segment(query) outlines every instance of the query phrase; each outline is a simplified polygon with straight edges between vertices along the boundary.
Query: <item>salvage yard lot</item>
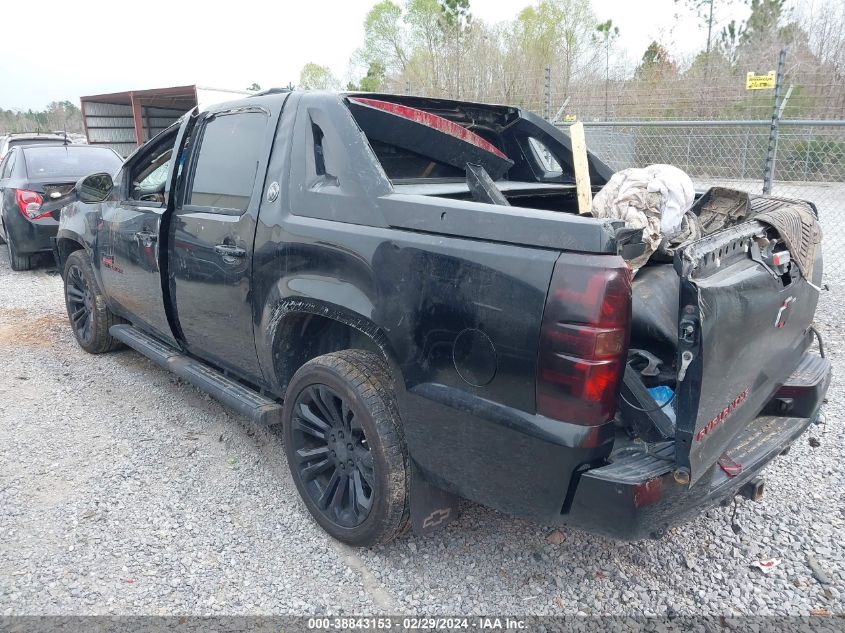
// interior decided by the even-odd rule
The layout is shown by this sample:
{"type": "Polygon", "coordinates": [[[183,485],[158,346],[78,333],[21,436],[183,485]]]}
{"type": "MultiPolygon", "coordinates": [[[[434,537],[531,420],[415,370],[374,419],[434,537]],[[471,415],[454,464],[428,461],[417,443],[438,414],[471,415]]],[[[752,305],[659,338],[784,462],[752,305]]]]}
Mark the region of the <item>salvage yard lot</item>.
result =
{"type": "Polygon", "coordinates": [[[815,426],[764,472],[767,490],[762,503],[739,502],[740,536],[731,532],[729,509],[716,508],[673,531],[661,541],[621,543],[571,530],[554,531],[465,502],[462,517],[441,533],[425,538],[406,537],[372,550],[356,550],[337,544],[312,521],[296,494],[278,437],[249,423],[128,349],[94,358],[78,348],[66,323],[60,277],[42,268],[32,273],[11,273],[5,248],[0,256],[0,352],[4,361],[0,393],[0,614],[217,614],[324,613],[533,614],[590,613],[623,614],[707,613],[806,614],[815,609],[843,612],[845,584],[845,478],[843,474],[845,323],[839,284],[823,297],[816,319],[835,369],[824,426],[815,426]],[[807,564],[808,555],[815,557],[832,582],[822,586],[807,564]],[[774,556],[783,562],[766,576],[749,564],[774,556]]]}

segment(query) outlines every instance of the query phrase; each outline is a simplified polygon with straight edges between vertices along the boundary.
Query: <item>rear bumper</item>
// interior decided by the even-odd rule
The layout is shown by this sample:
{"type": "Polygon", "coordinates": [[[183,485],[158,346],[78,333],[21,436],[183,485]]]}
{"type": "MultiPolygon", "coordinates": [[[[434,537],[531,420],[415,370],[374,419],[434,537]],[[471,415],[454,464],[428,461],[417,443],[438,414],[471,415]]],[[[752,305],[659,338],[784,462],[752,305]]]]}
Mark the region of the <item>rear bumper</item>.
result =
{"type": "Polygon", "coordinates": [[[800,371],[796,371],[796,384],[786,385],[778,393],[789,405],[788,411],[779,405],[777,396],[770,404],[778,410],[764,409],[733,442],[728,454],[743,470],[731,478],[716,464],[691,486],[678,484],[674,481],[675,447],[673,439],[651,447],[651,454],[630,455],[607,464],[615,443],[614,423],[594,428],[570,424],[496,405],[460,390],[434,385],[399,393],[399,404],[410,454],[423,478],[436,487],[506,513],[544,524],[565,524],[624,540],[636,540],[660,535],[670,527],[736,494],[739,489],[796,439],[817,418],[830,381],[830,363],[824,360],[825,369],[811,381],[802,379],[800,371]]]}
{"type": "Polygon", "coordinates": [[[817,418],[831,379],[830,363],[818,383],[809,385],[800,399],[799,417],[780,415],[760,415],[743,431],[726,454],[735,463],[741,465],[740,473],[732,477],[716,464],[692,486],[676,484],[672,473],[674,466],[674,443],[670,441],[651,447],[651,454],[628,455],[610,464],[584,473],[578,482],[569,511],[561,517],[564,523],[624,540],[637,540],[649,537],[658,537],[671,527],[687,518],[736,495],[743,484],[755,478],[766,465],[795,441],[817,418]]]}
{"type": "Polygon", "coordinates": [[[660,537],[669,528],[702,511],[736,495],[743,484],[756,477],[766,464],[788,447],[814,420],[809,418],[780,418],[762,415],[749,427],[754,433],[764,436],[744,460],[732,459],[743,466],[741,473],[731,478],[716,464],[691,487],[676,483],[671,472],[674,462],[674,445],[669,443],[656,453],[671,461],[662,461],[659,457],[645,456],[636,460],[630,458],[589,472],[580,478],[569,514],[563,516],[564,523],[623,540],[636,540],[660,537]]]}
{"type": "Polygon", "coordinates": [[[5,216],[7,233],[11,236],[16,252],[22,255],[50,251],[51,247],[50,238],[56,236],[58,229],[58,222],[51,217],[30,221],[19,213],[6,213],[5,216]]]}

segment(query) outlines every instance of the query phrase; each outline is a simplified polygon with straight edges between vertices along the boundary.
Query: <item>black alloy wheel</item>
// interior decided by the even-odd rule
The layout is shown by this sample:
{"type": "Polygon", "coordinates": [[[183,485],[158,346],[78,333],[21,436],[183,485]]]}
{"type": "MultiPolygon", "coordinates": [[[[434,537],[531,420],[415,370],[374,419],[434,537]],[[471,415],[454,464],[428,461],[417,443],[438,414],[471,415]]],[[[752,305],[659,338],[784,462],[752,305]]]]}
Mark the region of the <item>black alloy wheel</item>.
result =
{"type": "Polygon", "coordinates": [[[120,347],[121,343],[110,334],[110,328],[114,325],[126,322],[113,314],[108,307],[106,299],[99,287],[88,253],[83,248],[69,254],[63,267],[64,293],[68,317],[76,340],[85,351],[95,354],[107,352],[120,347]]]}
{"type": "Polygon", "coordinates": [[[78,340],[83,344],[90,344],[94,331],[92,326],[95,303],[95,297],[79,265],[70,265],[66,273],[66,301],[71,325],[78,340]]]}
{"type": "Polygon", "coordinates": [[[354,528],[364,522],[371,510],[376,487],[373,459],[365,432],[350,404],[327,385],[315,384],[307,387],[297,396],[292,415],[292,437],[297,469],[309,497],[324,516],[339,527],[354,528]]]}
{"type": "Polygon", "coordinates": [[[294,483],[307,509],[319,525],[334,538],[352,546],[368,546],[391,541],[407,529],[409,517],[410,463],[390,368],[382,355],[359,349],[348,349],[319,356],[303,364],[291,379],[286,391],[282,424],[285,452],[294,483]]]}

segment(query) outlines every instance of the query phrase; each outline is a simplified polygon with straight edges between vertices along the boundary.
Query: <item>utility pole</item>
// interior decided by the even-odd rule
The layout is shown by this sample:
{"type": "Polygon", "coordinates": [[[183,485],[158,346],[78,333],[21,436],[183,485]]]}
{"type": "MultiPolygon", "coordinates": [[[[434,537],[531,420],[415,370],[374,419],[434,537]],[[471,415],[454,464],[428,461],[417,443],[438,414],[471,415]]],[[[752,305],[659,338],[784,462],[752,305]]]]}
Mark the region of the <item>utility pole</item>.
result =
{"type": "Polygon", "coordinates": [[[708,57],[711,49],[712,28],[713,24],[713,14],[714,4],[715,0],[709,0],[709,9],[708,28],[708,32],[706,50],[708,57]]]}
{"type": "Polygon", "coordinates": [[[612,45],[619,36],[619,28],[613,25],[612,20],[608,20],[596,26],[596,31],[600,34],[605,48],[606,62],[605,87],[605,120],[609,120],[609,59],[610,49],[612,45]]]}
{"type": "Polygon", "coordinates": [[[779,123],[782,112],[780,99],[784,78],[784,74],[787,49],[781,49],[779,56],[776,78],[772,116],[770,131],[765,164],[763,187],[763,194],[768,195],[771,193],[775,170],[779,131],[779,123]]]}
{"type": "Polygon", "coordinates": [[[605,90],[605,121],[609,120],[609,58],[610,40],[608,39],[606,43],[606,67],[605,90]]]}
{"type": "Polygon", "coordinates": [[[551,66],[545,66],[544,105],[544,117],[547,121],[551,119],[551,66]]]}

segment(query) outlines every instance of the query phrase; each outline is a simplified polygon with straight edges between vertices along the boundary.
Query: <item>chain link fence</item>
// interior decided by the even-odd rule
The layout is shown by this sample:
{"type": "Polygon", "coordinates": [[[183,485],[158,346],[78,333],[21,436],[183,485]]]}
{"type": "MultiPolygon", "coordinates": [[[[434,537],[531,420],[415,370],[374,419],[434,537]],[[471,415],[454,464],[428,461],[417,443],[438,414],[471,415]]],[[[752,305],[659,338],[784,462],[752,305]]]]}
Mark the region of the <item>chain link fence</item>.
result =
{"type": "Polygon", "coordinates": [[[807,200],[817,205],[824,232],[826,276],[845,280],[845,259],[836,256],[838,246],[845,246],[845,75],[794,56],[775,51],[761,57],[759,72],[777,68],[777,90],[747,90],[743,69],[724,70],[713,67],[696,68],[676,77],[635,76],[625,80],[566,77],[556,67],[527,68],[517,72],[502,72],[491,75],[464,73],[459,84],[421,84],[407,79],[387,85],[392,92],[514,105],[536,113],[565,129],[573,119],[584,122],[589,148],[615,170],[658,163],[672,164],[688,172],[699,189],[720,185],[762,194],[766,180],[771,182],[771,194],[807,200]],[[773,119],[777,119],[777,131],[772,135],[773,119]]]}

